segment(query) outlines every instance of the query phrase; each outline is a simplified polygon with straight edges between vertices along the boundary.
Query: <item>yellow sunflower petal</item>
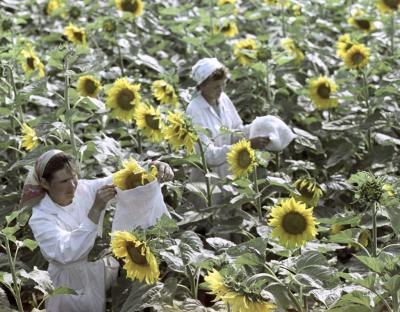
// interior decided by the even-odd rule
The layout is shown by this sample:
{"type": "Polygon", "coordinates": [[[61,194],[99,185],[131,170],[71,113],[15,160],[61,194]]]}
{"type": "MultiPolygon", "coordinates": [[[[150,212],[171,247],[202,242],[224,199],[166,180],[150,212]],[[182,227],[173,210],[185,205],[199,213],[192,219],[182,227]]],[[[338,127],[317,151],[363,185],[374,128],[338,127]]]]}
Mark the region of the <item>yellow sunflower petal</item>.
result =
{"type": "Polygon", "coordinates": [[[234,50],[234,54],[238,59],[241,64],[247,64],[251,63],[253,59],[250,57],[245,53],[243,52],[252,52],[256,53],[257,49],[257,42],[253,39],[249,38],[244,40],[238,41],[235,45],[234,50]]]}
{"type": "Polygon", "coordinates": [[[117,7],[117,9],[121,11],[130,13],[137,17],[143,14],[144,5],[142,1],[143,0],[115,0],[115,3],[117,7]]]}
{"type": "Polygon", "coordinates": [[[229,154],[227,152],[227,161],[230,166],[229,171],[233,174],[234,178],[237,178],[252,172],[254,167],[256,163],[255,151],[251,148],[250,141],[242,140],[231,146],[229,154]]]}
{"type": "Polygon", "coordinates": [[[168,104],[172,105],[175,107],[179,106],[178,105],[178,98],[172,85],[168,84],[166,81],[162,80],[158,80],[153,82],[152,86],[153,96],[162,104],[168,104]]]}
{"type": "Polygon", "coordinates": [[[35,53],[33,48],[32,47],[28,47],[28,48],[22,50],[21,53],[22,58],[21,58],[20,62],[25,73],[29,75],[36,71],[38,72],[40,78],[45,76],[44,66],[42,62],[40,60],[35,53]]]}
{"type": "Polygon", "coordinates": [[[349,69],[361,69],[367,65],[369,61],[369,49],[364,46],[365,45],[359,44],[353,44],[351,48],[347,50],[343,58],[346,65],[349,69]]]}
{"type": "Polygon", "coordinates": [[[338,103],[337,99],[331,96],[337,91],[337,87],[333,80],[329,79],[330,78],[323,76],[318,77],[320,78],[315,78],[310,81],[309,86],[309,93],[310,97],[318,109],[327,109],[337,107],[338,103]]]}
{"type": "Polygon", "coordinates": [[[294,185],[297,190],[301,195],[293,194],[294,199],[301,202],[305,203],[307,206],[311,207],[315,207],[317,204],[319,200],[322,195],[322,191],[313,179],[311,179],[303,177],[295,181],[294,185]]]}
{"type": "Polygon", "coordinates": [[[78,79],[77,86],[78,93],[82,96],[96,97],[102,88],[99,81],[92,76],[90,75],[84,75],[86,76],[82,76],[78,79]]]}
{"type": "Polygon", "coordinates": [[[69,26],[65,27],[64,31],[64,35],[67,36],[68,40],[75,44],[79,45],[86,46],[87,42],[86,41],[86,33],[84,29],[76,26],[71,23],[70,22],[69,26]]]}
{"type": "Polygon", "coordinates": [[[36,134],[36,131],[30,127],[25,123],[22,126],[21,133],[22,131],[22,148],[23,146],[26,150],[30,151],[36,147],[39,143],[39,140],[36,134]]]}

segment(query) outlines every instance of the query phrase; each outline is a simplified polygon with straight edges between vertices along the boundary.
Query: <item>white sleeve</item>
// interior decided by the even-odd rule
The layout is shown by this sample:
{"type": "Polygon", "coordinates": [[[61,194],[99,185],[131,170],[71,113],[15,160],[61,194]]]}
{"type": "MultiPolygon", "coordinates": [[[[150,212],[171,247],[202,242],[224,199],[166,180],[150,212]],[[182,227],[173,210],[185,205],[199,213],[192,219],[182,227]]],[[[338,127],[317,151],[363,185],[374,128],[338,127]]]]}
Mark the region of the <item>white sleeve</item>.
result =
{"type": "Polygon", "coordinates": [[[79,226],[79,227],[72,231],[68,231],[59,227],[51,217],[46,216],[40,217],[30,219],[29,224],[44,256],[50,261],[52,260],[64,264],[74,262],[78,260],[86,258],[93,246],[97,235],[97,225],[88,218],[86,217],[79,226]]]}

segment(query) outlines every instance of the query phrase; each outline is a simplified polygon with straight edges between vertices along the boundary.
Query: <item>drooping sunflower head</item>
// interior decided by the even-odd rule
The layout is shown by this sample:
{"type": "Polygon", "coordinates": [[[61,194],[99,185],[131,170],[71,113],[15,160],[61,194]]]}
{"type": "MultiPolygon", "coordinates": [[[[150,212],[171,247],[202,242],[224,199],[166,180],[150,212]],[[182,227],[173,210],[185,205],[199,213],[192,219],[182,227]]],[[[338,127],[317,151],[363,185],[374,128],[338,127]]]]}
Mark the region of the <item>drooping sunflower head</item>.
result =
{"type": "Polygon", "coordinates": [[[276,306],[269,302],[263,300],[257,295],[246,289],[246,290],[237,285],[233,285],[232,281],[227,281],[223,275],[217,270],[213,269],[213,271],[208,273],[204,278],[208,288],[210,289],[210,293],[216,296],[215,300],[222,300],[226,304],[230,305],[230,306],[234,312],[270,312],[274,311],[276,306]]]}
{"type": "Polygon", "coordinates": [[[285,38],[281,40],[281,45],[289,55],[289,56],[293,57],[294,60],[297,64],[302,63],[300,62],[304,60],[304,54],[292,38],[285,38]]]}
{"type": "Polygon", "coordinates": [[[237,178],[245,175],[253,171],[254,165],[256,164],[256,160],[255,151],[251,147],[249,141],[243,139],[232,146],[229,153],[227,153],[227,161],[230,166],[229,171],[233,174],[234,178],[237,178]]]}
{"type": "Polygon", "coordinates": [[[117,172],[113,174],[113,184],[117,187],[122,190],[127,190],[135,188],[144,185],[153,181],[157,178],[157,170],[154,166],[150,168],[149,172],[148,172],[138,164],[136,160],[130,157],[128,161],[124,161],[123,164],[124,168],[117,172]]]}
{"type": "Polygon", "coordinates": [[[270,216],[269,225],[273,227],[272,237],[279,239],[280,244],[290,249],[304,245],[306,242],[315,238],[317,233],[316,226],[316,221],[312,213],[313,209],[311,208],[307,209],[305,204],[294,199],[290,198],[283,201],[272,209],[270,216]]]}
{"type": "Polygon", "coordinates": [[[152,86],[153,96],[162,104],[168,104],[172,105],[175,107],[179,106],[178,105],[178,98],[172,85],[163,80],[158,80],[153,82],[152,86]]]}
{"type": "Polygon", "coordinates": [[[137,107],[135,111],[135,117],[136,123],[138,128],[142,130],[143,134],[152,142],[160,142],[162,138],[162,130],[164,125],[162,121],[159,108],[155,109],[153,106],[141,103],[137,107]]]}
{"type": "Polygon", "coordinates": [[[233,21],[229,21],[221,24],[220,26],[216,25],[214,31],[218,33],[222,33],[224,36],[229,37],[233,37],[237,35],[238,33],[238,29],[236,23],[233,21]]]}
{"type": "Polygon", "coordinates": [[[127,122],[131,122],[134,117],[135,108],[139,103],[141,99],[141,96],[139,92],[140,88],[140,84],[130,84],[127,78],[118,78],[115,82],[111,88],[107,92],[106,107],[112,110],[111,115],[114,118],[127,122]]]}
{"type": "Polygon", "coordinates": [[[45,75],[44,65],[43,64],[37,56],[34,51],[32,47],[28,47],[20,52],[22,57],[21,56],[20,62],[24,71],[27,75],[29,75],[36,71],[38,72],[39,76],[40,77],[44,77],[45,75]]]}
{"type": "Polygon", "coordinates": [[[116,5],[118,10],[130,13],[137,17],[138,16],[142,15],[143,13],[144,6],[142,0],[115,0],[116,5]]]}
{"type": "Polygon", "coordinates": [[[127,277],[133,280],[137,279],[141,282],[144,281],[148,284],[156,283],[160,275],[157,260],[145,241],[140,241],[133,233],[117,231],[112,234],[111,246],[114,254],[117,258],[123,258],[125,264],[124,268],[127,274],[127,277]]]}
{"type": "Polygon", "coordinates": [[[70,22],[69,26],[65,27],[64,31],[64,35],[67,36],[68,40],[75,44],[84,46],[85,47],[87,43],[86,40],[86,33],[84,29],[76,26],[71,23],[70,22]]]}
{"type": "Polygon", "coordinates": [[[22,135],[22,147],[26,149],[28,151],[30,151],[39,145],[39,140],[38,138],[35,130],[27,125],[26,123],[23,123],[21,131],[22,135]]]}
{"type": "Polygon", "coordinates": [[[337,55],[343,58],[344,58],[347,52],[355,43],[353,42],[352,41],[349,34],[345,34],[340,36],[336,44],[337,48],[337,55]]]}
{"type": "Polygon", "coordinates": [[[398,10],[400,4],[400,0],[377,0],[377,6],[379,10],[382,14],[392,14],[396,11],[398,10]]]}
{"type": "Polygon", "coordinates": [[[168,124],[164,129],[164,134],[165,138],[171,145],[174,150],[178,150],[182,147],[186,149],[187,153],[189,154],[193,153],[195,145],[198,139],[198,136],[193,126],[191,121],[181,112],[176,112],[174,113],[170,112],[167,118],[168,124]]]}
{"type": "Polygon", "coordinates": [[[345,53],[344,58],[344,62],[349,69],[361,69],[367,65],[369,61],[369,49],[364,46],[365,45],[359,44],[355,44],[345,53]]]}
{"type": "Polygon", "coordinates": [[[361,30],[368,32],[372,31],[374,28],[374,26],[370,19],[366,17],[364,12],[361,10],[356,10],[348,20],[348,23],[356,27],[361,30]]]}
{"type": "Polygon", "coordinates": [[[48,16],[52,16],[54,13],[55,15],[55,11],[65,6],[65,5],[64,1],[60,0],[49,0],[46,5],[46,13],[48,16]]]}
{"type": "Polygon", "coordinates": [[[317,108],[321,110],[337,107],[338,103],[337,99],[332,96],[337,91],[337,87],[334,81],[325,76],[321,76],[310,80],[309,87],[309,91],[310,97],[314,103],[317,108]]]}
{"type": "Polygon", "coordinates": [[[321,189],[315,181],[311,178],[304,177],[295,181],[294,185],[296,189],[300,194],[300,196],[296,194],[294,194],[294,198],[298,201],[304,202],[307,206],[311,207],[315,207],[317,204],[319,200],[322,195],[322,191],[321,189]]]}
{"type": "Polygon", "coordinates": [[[82,96],[96,97],[102,88],[99,80],[95,79],[96,78],[90,75],[84,75],[86,76],[82,76],[78,79],[77,86],[78,93],[82,96]]]}
{"type": "Polygon", "coordinates": [[[218,0],[218,5],[221,6],[222,6],[226,4],[235,4],[235,0],[218,0]]]}
{"type": "Polygon", "coordinates": [[[234,54],[238,59],[241,64],[247,64],[251,63],[253,59],[250,55],[254,55],[254,57],[256,57],[257,47],[257,43],[254,39],[250,38],[242,40],[236,42],[234,49],[234,54]]]}

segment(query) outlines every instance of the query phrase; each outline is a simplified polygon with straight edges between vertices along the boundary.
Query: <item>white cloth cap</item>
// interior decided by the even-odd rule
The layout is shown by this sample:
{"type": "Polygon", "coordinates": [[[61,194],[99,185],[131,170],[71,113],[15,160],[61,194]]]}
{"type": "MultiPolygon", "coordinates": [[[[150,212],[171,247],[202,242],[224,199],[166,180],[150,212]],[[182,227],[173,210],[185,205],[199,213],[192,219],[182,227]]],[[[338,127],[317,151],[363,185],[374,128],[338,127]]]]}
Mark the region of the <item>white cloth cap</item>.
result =
{"type": "Polygon", "coordinates": [[[251,123],[250,130],[250,139],[257,137],[269,137],[270,143],[267,145],[266,150],[276,152],[281,151],[289,145],[290,143],[296,136],[292,131],[282,120],[277,117],[269,115],[265,115],[267,116],[258,117],[251,123]]]}
{"type": "Polygon", "coordinates": [[[192,79],[196,81],[197,85],[199,85],[204,81],[213,73],[217,70],[225,67],[224,66],[224,65],[219,62],[216,58],[204,58],[200,60],[192,67],[192,79]]]}

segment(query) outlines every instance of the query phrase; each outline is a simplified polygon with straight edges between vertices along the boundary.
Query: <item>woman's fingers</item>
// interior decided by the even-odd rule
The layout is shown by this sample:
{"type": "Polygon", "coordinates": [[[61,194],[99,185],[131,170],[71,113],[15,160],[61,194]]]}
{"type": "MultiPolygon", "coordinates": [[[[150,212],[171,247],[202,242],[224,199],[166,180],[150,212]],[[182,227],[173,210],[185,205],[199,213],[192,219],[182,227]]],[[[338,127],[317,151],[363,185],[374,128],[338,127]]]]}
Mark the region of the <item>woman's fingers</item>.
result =
{"type": "Polygon", "coordinates": [[[174,176],[174,174],[172,169],[167,163],[161,162],[159,162],[157,163],[158,167],[158,174],[157,178],[159,182],[170,181],[174,176]]]}

